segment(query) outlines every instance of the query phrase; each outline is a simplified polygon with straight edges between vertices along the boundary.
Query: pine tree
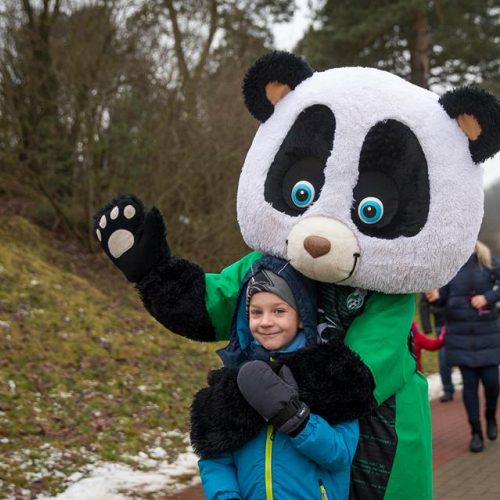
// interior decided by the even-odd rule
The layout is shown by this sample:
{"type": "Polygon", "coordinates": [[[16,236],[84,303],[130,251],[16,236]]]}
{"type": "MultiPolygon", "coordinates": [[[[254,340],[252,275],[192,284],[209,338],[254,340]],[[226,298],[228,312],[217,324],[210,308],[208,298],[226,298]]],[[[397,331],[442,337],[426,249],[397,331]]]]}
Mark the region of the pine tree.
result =
{"type": "Polygon", "coordinates": [[[328,0],[316,13],[312,26],[298,45],[297,50],[307,58],[316,69],[347,65],[373,66],[390,71],[424,87],[457,85],[467,82],[476,82],[493,91],[500,90],[499,72],[500,68],[500,11],[497,0],[354,0],[328,0]]]}

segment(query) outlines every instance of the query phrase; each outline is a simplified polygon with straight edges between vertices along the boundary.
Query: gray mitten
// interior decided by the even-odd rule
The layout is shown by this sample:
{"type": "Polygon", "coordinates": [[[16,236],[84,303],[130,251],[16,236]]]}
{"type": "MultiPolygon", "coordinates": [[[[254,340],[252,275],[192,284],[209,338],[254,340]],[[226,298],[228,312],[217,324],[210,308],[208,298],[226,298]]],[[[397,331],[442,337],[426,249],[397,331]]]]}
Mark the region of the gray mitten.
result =
{"type": "Polygon", "coordinates": [[[257,360],[246,363],[239,371],[237,381],[240,392],[246,400],[264,419],[270,423],[280,432],[288,434],[294,433],[305,421],[308,417],[310,412],[308,406],[299,400],[297,384],[290,369],[284,364],[277,375],[267,363],[257,360]]]}

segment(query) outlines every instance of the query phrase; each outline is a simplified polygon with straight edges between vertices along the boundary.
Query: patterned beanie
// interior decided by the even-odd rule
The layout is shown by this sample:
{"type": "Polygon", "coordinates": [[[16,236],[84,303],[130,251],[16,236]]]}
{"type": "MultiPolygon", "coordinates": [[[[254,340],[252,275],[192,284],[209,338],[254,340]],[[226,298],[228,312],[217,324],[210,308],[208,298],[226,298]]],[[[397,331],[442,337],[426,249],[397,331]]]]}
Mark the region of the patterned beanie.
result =
{"type": "Polygon", "coordinates": [[[278,296],[287,303],[294,309],[297,310],[297,305],[294,295],[287,282],[282,278],[271,271],[263,269],[253,276],[249,280],[246,292],[246,305],[247,317],[248,315],[249,305],[252,296],[260,292],[266,292],[274,294],[278,296]]]}

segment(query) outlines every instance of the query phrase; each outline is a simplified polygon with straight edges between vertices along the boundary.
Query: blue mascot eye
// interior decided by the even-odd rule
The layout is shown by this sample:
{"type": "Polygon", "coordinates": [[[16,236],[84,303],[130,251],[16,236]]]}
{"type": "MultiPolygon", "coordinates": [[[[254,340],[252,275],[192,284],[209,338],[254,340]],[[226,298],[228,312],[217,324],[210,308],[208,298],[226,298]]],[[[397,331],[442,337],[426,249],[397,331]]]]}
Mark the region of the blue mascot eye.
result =
{"type": "Polygon", "coordinates": [[[380,221],[384,214],[384,206],[381,200],[375,197],[365,197],[360,203],[358,207],[358,215],[361,221],[366,224],[374,224],[380,221]]]}
{"type": "Polygon", "coordinates": [[[315,194],[315,188],[309,181],[301,180],[294,185],[291,192],[291,199],[294,205],[300,208],[304,208],[310,205],[314,200],[315,194]]]}

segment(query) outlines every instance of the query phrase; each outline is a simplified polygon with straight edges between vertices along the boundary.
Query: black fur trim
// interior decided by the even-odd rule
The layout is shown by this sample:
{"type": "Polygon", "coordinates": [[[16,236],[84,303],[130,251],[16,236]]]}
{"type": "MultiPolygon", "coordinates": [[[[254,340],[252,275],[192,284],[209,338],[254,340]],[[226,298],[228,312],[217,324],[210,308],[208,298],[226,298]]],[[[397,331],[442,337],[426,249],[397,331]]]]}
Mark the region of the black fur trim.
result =
{"type": "Polygon", "coordinates": [[[209,376],[209,386],[201,390],[195,395],[191,408],[191,431],[190,436],[193,449],[200,457],[205,458],[213,457],[224,452],[238,449],[255,437],[266,424],[264,420],[245,400],[238,389],[237,380],[238,369],[232,368],[224,368],[211,372],[209,376]]]}
{"type": "Polygon", "coordinates": [[[146,309],[163,325],[173,332],[193,340],[204,341],[216,341],[216,335],[205,306],[205,275],[203,269],[196,265],[185,260],[173,257],[163,259],[136,285],[146,309]]]}
{"type": "Polygon", "coordinates": [[[288,85],[293,90],[299,83],[308,78],[313,74],[312,68],[301,58],[293,54],[282,51],[273,51],[261,57],[251,66],[247,72],[243,82],[243,95],[246,106],[252,115],[261,122],[265,122],[273,113],[274,107],[268,100],[265,93],[265,88],[268,83],[276,81],[288,85]]]}
{"type": "MultiPolygon", "coordinates": [[[[311,346],[279,360],[272,366],[277,372],[284,363],[290,368],[299,386],[299,399],[309,406],[311,413],[318,414],[331,424],[362,417],[370,412],[375,406],[373,395],[374,383],[370,371],[357,355],[340,341],[335,340],[327,344],[311,346]]],[[[193,401],[191,417],[191,440],[194,450],[203,458],[212,457],[223,452],[234,451],[256,436],[266,423],[258,413],[253,410],[239,392],[237,385],[237,368],[223,368],[210,375],[211,386],[198,392],[193,401]]]]}
{"type": "Polygon", "coordinates": [[[472,115],[476,118],[480,125],[482,130],[480,135],[475,141],[469,140],[469,147],[473,161],[479,164],[494,155],[500,150],[500,102],[496,97],[482,89],[472,86],[468,86],[449,91],[442,96],[439,101],[447,113],[451,118],[456,119],[459,115],[464,113],[472,115]]]}
{"type": "Polygon", "coordinates": [[[375,407],[375,401],[373,397],[374,383],[371,373],[360,357],[346,346],[342,341],[335,339],[326,344],[316,345],[305,348],[276,362],[277,370],[284,363],[291,369],[299,388],[299,398],[308,405],[312,413],[320,415],[331,424],[358,418],[366,414],[375,407]]]}

